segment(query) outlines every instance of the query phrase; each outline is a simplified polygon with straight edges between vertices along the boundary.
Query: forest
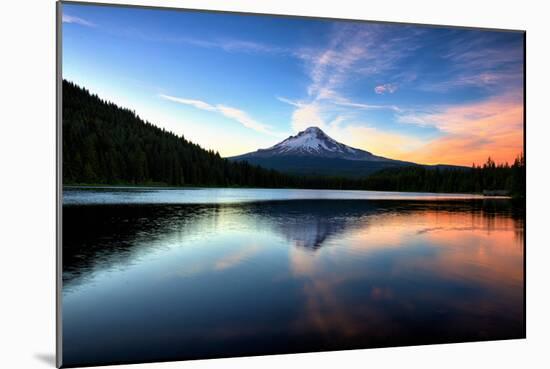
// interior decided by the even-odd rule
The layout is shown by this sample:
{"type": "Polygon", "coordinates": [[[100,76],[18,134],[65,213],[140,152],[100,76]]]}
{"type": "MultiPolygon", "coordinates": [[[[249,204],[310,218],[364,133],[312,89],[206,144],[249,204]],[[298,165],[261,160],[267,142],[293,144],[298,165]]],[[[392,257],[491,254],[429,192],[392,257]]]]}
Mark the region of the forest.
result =
{"type": "Polygon", "coordinates": [[[63,100],[62,127],[63,185],[88,184],[230,187],[349,189],[395,191],[479,193],[490,190],[504,190],[516,197],[525,197],[525,162],[523,154],[519,154],[516,160],[510,165],[506,163],[497,164],[490,158],[482,165],[474,165],[470,168],[432,168],[421,165],[381,170],[364,178],[312,177],[291,175],[251,165],[246,162],[235,162],[223,158],[216,152],[204,149],[181,136],[176,135],[140,118],[134,111],[119,107],[112,102],[106,101],[71,82],[64,80],[62,88],[63,100]]]}
{"type": "Polygon", "coordinates": [[[279,173],[253,166],[243,162],[235,163],[222,158],[218,153],[206,150],[185,139],[143,120],[134,112],[103,100],[71,82],[63,81],[63,117],[62,121],[63,161],[63,184],[104,184],[163,185],[180,186],[189,185],[212,186],[240,186],[263,187],[272,186],[279,187],[291,185],[288,177],[279,173]]]}
{"type": "Polygon", "coordinates": [[[432,169],[428,167],[416,166],[382,170],[371,175],[364,180],[363,187],[372,190],[399,191],[432,192],[467,193],[482,193],[486,191],[504,191],[516,197],[524,197],[526,180],[525,175],[525,162],[523,154],[519,154],[511,166],[507,163],[497,164],[490,158],[482,165],[473,164],[471,168],[457,169],[432,169]]]}

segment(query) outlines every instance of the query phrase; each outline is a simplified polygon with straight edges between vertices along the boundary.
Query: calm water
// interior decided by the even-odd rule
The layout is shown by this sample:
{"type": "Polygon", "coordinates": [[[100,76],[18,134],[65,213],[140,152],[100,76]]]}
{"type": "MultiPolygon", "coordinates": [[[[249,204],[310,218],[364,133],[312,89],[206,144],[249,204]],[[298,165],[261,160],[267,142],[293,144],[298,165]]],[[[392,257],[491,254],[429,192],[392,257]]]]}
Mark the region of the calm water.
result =
{"type": "Polygon", "coordinates": [[[277,190],[85,190],[65,190],[63,214],[64,260],[63,271],[63,349],[65,366],[312,351],[524,337],[523,270],[523,213],[506,200],[453,199],[449,200],[393,194],[394,200],[354,191],[321,191],[322,199],[303,199],[304,191],[277,190]],[[266,191],[280,201],[266,201],[266,191]],[[215,193],[215,201],[203,192],[215,193]]]}
{"type": "Polygon", "coordinates": [[[318,199],[333,200],[339,199],[358,200],[413,200],[417,199],[432,200],[457,199],[483,199],[482,195],[397,192],[339,190],[272,189],[217,188],[175,188],[171,189],[118,187],[95,187],[91,188],[81,187],[65,188],[63,201],[65,205],[88,204],[219,204],[282,200],[299,200],[318,199]]]}

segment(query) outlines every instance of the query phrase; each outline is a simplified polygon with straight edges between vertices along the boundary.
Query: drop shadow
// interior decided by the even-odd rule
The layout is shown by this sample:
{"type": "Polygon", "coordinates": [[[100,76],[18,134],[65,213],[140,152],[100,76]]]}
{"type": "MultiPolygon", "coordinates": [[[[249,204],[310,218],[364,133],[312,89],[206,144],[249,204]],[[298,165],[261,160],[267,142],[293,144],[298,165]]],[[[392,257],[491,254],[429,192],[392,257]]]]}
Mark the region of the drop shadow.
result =
{"type": "Polygon", "coordinates": [[[36,353],[35,355],[34,353],[34,358],[52,367],[56,367],[56,359],[55,354],[45,353],[36,353]]]}

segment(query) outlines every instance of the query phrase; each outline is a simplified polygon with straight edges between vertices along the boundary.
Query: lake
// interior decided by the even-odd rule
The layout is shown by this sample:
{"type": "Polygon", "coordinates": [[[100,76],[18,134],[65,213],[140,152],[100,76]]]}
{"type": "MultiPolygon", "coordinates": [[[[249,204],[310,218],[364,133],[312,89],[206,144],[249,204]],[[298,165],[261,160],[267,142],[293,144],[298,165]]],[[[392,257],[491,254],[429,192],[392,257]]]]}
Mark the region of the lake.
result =
{"type": "Polygon", "coordinates": [[[64,190],[63,205],[90,204],[219,204],[284,200],[430,200],[463,199],[488,199],[482,195],[427,193],[338,190],[279,189],[235,188],[183,188],[111,187],[69,187],[64,190]]]}
{"type": "Polygon", "coordinates": [[[486,199],[478,196],[349,191],[224,189],[65,188],[63,202],[63,282],[62,297],[64,366],[109,364],[281,353],[518,338],[524,337],[524,209],[505,198],[486,199]]]}

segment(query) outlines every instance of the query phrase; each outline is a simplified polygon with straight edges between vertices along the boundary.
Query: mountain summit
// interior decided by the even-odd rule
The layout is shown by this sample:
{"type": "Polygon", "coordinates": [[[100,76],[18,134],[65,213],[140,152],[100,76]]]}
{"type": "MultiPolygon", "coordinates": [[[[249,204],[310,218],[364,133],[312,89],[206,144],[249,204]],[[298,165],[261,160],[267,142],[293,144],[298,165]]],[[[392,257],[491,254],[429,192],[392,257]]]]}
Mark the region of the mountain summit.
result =
{"type": "Polygon", "coordinates": [[[330,137],[318,127],[310,127],[305,130],[300,132],[294,136],[290,136],[281,142],[271,147],[264,149],[260,149],[254,152],[238,156],[231,159],[244,159],[256,157],[265,158],[287,156],[327,158],[336,158],[348,160],[388,161],[392,160],[374,155],[370,152],[354,148],[338,142],[330,137]]]}
{"type": "Polygon", "coordinates": [[[367,151],[351,147],[334,140],[318,127],[310,127],[282,141],[271,147],[229,158],[234,161],[244,161],[267,168],[299,175],[340,176],[353,177],[364,176],[381,169],[406,165],[417,165],[412,163],[394,160],[375,155],[367,151]]]}

